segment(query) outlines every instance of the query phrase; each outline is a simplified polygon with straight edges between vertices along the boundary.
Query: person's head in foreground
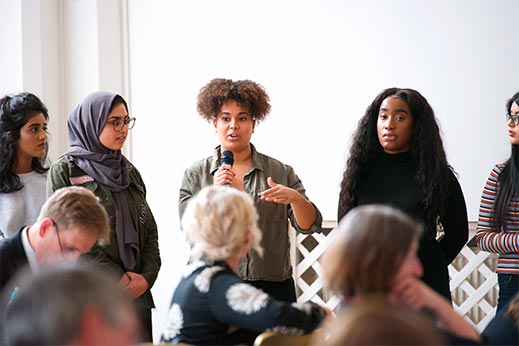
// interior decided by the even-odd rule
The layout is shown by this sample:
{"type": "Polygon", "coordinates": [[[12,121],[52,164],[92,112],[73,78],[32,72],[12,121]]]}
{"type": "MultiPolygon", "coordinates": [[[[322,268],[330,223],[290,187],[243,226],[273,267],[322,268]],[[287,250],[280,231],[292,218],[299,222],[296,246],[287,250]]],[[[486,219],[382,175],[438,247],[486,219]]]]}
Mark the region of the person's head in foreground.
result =
{"type": "Polygon", "coordinates": [[[344,345],[445,345],[445,341],[432,322],[424,317],[405,307],[392,305],[386,299],[375,296],[365,299],[362,303],[351,307],[339,314],[337,318],[325,329],[324,333],[319,333],[313,341],[315,345],[337,346],[344,345]]]}
{"type": "Polygon", "coordinates": [[[262,236],[257,224],[258,216],[251,197],[246,193],[233,188],[215,185],[202,189],[189,203],[182,220],[182,227],[186,234],[189,241],[192,245],[192,259],[196,260],[203,256],[209,261],[227,261],[235,272],[237,268],[233,265],[252,248],[262,255],[263,249],[259,246],[262,236]]]}
{"type": "Polygon", "coordinates": [[[387,304],[391,304],[397,308],[404,307],[414,310],[418,319],[421,314],[429,316],[435,323],[433,324],[449,342],[480,342],[480,336],[473,326],[455,311],[450,302],[419,279],[423,273],[422,265],[417,256],[419,241],[423,227],[402,212],[392,207],[380,205],[364,205],[351,210],[340,222],[331,246],[325,254],[322,262],[325,276],[331,289],[344,297],[343,302],[346,306],[345,310],[349,311],[350,307],[363,305],[367,299],[374,294],[384,298],[387,304]]]}
{"type": "Polygon", "coordinates": [[[423,270],[417,255],[420,237],[422,233],[422,226],[400,211],[392,207],[380,205],[367,205],[358,207],[350,211],[340,222],[336,231],[334,240],[324,255],[322,263],[329,287],[336,292],[347,297],[358,296],[369,294],[389,294],[395,282],[409,276],[420,278],[423,270]]]}
{"type": "Polygon", "coordinates": [[[8,344],[13,345],[129,345],[136,344],[139,331],[139,327],[134,307],[127,295],[123,293],[116,283],[100,273],[70,265],[50,268],[41,272],[35,276],[26,277],[18,287],[7,308],[5,320],[5,333],[8,344]]]}

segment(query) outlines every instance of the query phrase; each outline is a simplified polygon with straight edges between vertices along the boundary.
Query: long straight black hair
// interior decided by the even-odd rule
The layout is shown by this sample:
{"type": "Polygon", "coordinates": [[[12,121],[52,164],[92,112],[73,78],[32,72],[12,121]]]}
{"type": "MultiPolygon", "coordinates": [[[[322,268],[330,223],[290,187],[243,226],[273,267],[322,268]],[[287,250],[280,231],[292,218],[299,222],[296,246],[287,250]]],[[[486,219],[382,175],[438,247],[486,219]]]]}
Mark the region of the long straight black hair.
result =
{"type": "MultiPolygon", "coordinates": [[[[493,214],[493,227],[496,229],[502,229],[506,232],[506,226],[504,221],[506,217],[509,205],[513,197],[519,195],[519,145],[513,144],[511,146],[511,156],[506,162],[504,167],[498,179],[498,186],[493,214]]],[[[507,101],[506,108],[507,113],[511,115],[511,107],[514,102],[519,106],[519,91],[507,101]]]]}

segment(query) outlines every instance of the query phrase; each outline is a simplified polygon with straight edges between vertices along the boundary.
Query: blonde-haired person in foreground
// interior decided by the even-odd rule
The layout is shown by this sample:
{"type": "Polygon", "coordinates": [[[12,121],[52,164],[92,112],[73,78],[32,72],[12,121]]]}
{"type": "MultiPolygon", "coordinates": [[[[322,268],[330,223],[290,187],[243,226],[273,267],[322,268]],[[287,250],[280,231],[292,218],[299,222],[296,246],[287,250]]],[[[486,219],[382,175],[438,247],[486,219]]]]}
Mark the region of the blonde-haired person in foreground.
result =
{"type": "Polygon", "coordinates": [[[182,226],[192,247],[192,261],[187,267],[179,284],[174,292],[168,316],[167,326],[162,335],[162,342],[182,342],[192,344],[236,344],[241,343],[252,344],[256,336],[263,331],[270,330],[293,334],[303,334],[313,331],[326,316],[326,311],[313,303],[297,304],[275,300],[261,290],[241,280],[236,274],[239,266],[244,264],[240,260],[251,248],[261,255],[263,251],[260,245],[261,233],[257,226],[258,215],[251,198],[248,194],[233,188],[215,185],[210,187],[203,188],[189,203],[182,219],[182,226]]]}
{"type": "Polygon", "coordinates": [[[109,221],[105,209],[100,203],[97,197],[90,191],[81,187],[67,187],[58,190],[46,201],[41,210],[37,222],[32,225],[23,227],[10,237],[0,243],[0,288],[4,287],[17,271],[24,267],[28,266],[31,272],[38,272],[40,268],[63,260],[73,262],[81,255],[88,252],[96,242],[102,245],[109,242],[109,221]]]}
{"type": "Polygon", "coordinates": [[[402,212],[392,207],[380,205],[366,205],[352,209],[340,222],[331,245],[324,255],[322,261],[325,276],[330,288],[342,297],[345,310],[350,305],[360,304],[371,295],[382,295],[392,304],[403,305],[432,317],[435,323],[444,334],[448,344],[462,340],[479,343],[480,337],[476,330],[463,318],[454,311],[450,302],[419,280],[424,271],[417,256],[419,240],[422,233],[422,226],[402,212]]]}

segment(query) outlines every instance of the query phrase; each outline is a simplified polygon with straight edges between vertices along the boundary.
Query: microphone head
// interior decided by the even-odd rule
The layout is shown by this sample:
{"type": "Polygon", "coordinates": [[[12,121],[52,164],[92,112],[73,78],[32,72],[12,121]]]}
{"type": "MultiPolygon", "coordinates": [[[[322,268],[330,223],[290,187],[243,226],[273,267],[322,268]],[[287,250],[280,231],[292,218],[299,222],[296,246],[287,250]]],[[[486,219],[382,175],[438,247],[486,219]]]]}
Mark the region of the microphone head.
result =
{"type": "Polygon", "coordinates": [[[225,164],[226,164],[232,167],[234,162],[234,156],[232,151],[226,150],[222,152],[221,157],[221,161],[220,161],[222,165],[225,164]]]}

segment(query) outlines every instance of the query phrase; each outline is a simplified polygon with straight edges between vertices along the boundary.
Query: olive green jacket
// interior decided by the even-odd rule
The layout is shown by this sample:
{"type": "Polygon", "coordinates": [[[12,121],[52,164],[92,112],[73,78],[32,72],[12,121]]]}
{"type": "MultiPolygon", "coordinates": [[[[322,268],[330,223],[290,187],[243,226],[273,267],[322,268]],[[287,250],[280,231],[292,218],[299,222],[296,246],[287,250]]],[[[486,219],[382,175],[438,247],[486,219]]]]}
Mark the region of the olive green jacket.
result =
{"type": "MultiPolygon", "coordinates": [[[[96,244],[89,253],[84,256],[88,263],[101,268],[114,275],[118,279],[124,275],[125,271],[119,255],[115,231],[115,207],[111,191],[103,185],[95,181],[76,165],[72,156],[64,156],[52,165],[47,176],[47,195],[49,196],[56,190],[62,187],[74,185],[84,187],[90,190],[98,197],[105,208],[110,219],[111,232],[109,245],[102,247],[96,244]]],[[[161,264],[158,242],[158,235],[156,222],[146,200],[146,189],[140,174],[134,166],[130,165],[129,179],[131,184],[126,188],[125,194],[135,227],[139,237],[139,247],[136,256],[136,267],[135,272],[141,274],[149,284],[150,289],[140,297],[136,301],[140,307],[153,308],[154,304],[150,290],[156,280],[161,264]]]]}
{"type": "MultiPolygon", "coordinates": [[[[255,251],[251,251],[239,261],[238,274],[244,280],[284,281],[292,277],[292,268],[290,258],[289,220],[295,231],[303,233],[321,232],[322,216],[318,208],[314,205],[317,214],[313,225],[307,230],[301,229],[297,223],[291,206],[262,200],[261,193],[269,188],[266,178],[271,177],[275,182],[296,190],[309,201],[302,183],[292,167],[266,155],[257,152],[255,148],[251,143],[252,155],[252,168],[244,177],[244,189],[252,198],[259,214],[258,225],[262,232],[263,237],[261,243],[264,250],[264,256],[260,257],[255,251]]],[[[220,165],[220,147],[216,147],[213,155],[197,162],[185,171],[179,195],[179,208],[180,218],[183,215],[189,199],[203,188],[213,184],[213,175],[220,165]]]]}

